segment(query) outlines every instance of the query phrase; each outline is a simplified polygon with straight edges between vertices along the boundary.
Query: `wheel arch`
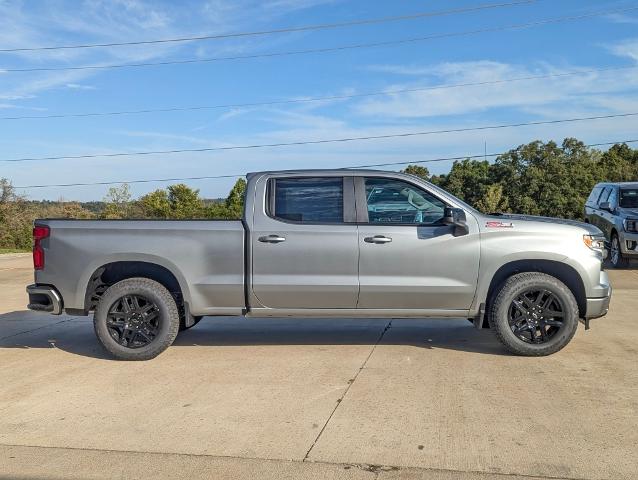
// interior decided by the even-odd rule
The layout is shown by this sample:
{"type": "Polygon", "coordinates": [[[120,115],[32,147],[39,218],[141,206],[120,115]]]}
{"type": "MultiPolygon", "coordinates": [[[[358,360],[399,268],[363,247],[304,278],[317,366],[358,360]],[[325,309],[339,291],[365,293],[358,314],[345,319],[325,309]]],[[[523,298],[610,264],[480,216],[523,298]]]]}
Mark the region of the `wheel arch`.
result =
{"type": "Polygon", "coordinates": [[[154,280],[162,285],[175,297],[178,302],[183,302],[187,300],[186,294],[177,276],[167,267],[151,261],[137,260],[116,260],[99,266],[93,270],[87,281],[84,296],[84,310],[87,312],[94,309],[101,296],[108,287],[120,281],[130,278],[140,277],[154,280]]]}
{"type": "Polygon", "coordinates": [[[494,295],[507,279],[516,274],[526,272],[536,272],[548,274],[556,278],[562,282],[570,289],[576,300],[579,311],[579,317],[584,317],[586,310],[587,300],[585,287],[582,279],[579,273],[571,266],[563,262],[552,260],[547,260],[535,259],[533,260],[518,260],[512,261],[503,265],[496,271],[491,280],[484,300],[486,307],[485,311],[489,313],[489,308],[494,295]]]}

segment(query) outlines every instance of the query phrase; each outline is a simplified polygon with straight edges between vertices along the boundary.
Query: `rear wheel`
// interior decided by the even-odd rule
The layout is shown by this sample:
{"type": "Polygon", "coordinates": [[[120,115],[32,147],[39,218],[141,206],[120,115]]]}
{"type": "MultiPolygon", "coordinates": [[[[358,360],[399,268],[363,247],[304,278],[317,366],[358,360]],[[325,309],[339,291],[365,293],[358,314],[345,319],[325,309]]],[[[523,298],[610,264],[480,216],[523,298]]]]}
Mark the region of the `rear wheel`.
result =
{"type": "Polygon", "coordinates": [[[575,299],[568,287],[556,278],[546,274],[535,272],[525,272],[510,277],[496,295],[489,317],[490,326],[507,349],[514,354],[526,356],[542,356],[554,353],[566,346],[575,334],[578,324],[578,307],[575,299]]]}
{"type": "Polygon", "coordinates": [[[622,254],[620,247],[620,241],[618,235],[614,232],[611,239],[610,262],[614,268],[625,268],[628,264],[628,260],[622,254]]]}
{"type": "Polygon", "coordinates": [[[94,328],[98,338],[106,350],[110,352],[115,358],[123,360],[147,360],[157,356],[172,344],[178,332],[180,320],[177,306],[174,299],[165,287],[155,281],[145,278],[130,278],[117,283],[108,288],[101,298],[94,315],[94,328]]]}

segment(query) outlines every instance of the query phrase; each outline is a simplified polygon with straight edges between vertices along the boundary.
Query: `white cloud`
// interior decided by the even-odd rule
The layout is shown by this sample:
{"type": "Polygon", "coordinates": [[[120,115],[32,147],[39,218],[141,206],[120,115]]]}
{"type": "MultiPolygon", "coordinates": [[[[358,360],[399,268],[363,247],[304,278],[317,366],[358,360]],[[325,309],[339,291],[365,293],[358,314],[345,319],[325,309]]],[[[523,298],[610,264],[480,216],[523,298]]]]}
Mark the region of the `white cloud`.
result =
{"type": "Polygon", "coordinates": [[[91,85],[80,84],[74,83],[67,83],[65,86],[70,89],[81,90],[95,90],[96,88],[95,86],[91,85]]]}
{"type": "Polygon", "coordinates": [[[618,13],[610,14],[605,17],[615,23],[624,24],[638,24],[638,18],[626,14],[618,13]]]}
{"type": "Polygon", "coordinates": [[[615,45],[610,46],[609,49],[611,52],[618,56],[630,58],[638,63],[638,38],[632,39],[626,40],[615,45]]]}
{"type": "Polygon", "coordinates": [[[391,70],[412,77],[410,83],[393,85],[389,90],[423,88],[427,90],[394,94],[364,100],[354,105],[353,109],[355,113],[364,117],[389,118],[420,118],[451,115],[466,115],[497,109],[514,109],[526,112],[549,106],[562,109],[568,108],[591,112],[612,112],[627,111],[628,92],[638,88],[638,76],[634,70],[619,70],[607,72],[588,72],[592,67],[571,67],[543,64],[528,66],[483,60],[479,61],[448,63],[420,66],[375,66],[386,71],[391,70]],[[431,88],[436,86],[480,83],[482,82],[498,82],[489,84],[465,86],[452,88],[431,88]],[[541,75],[562,75],[557,77],[529,79],[510,82],[506,80],[524,77],[532,77],[541,75]],[[579,71],[584,72],[575,76],[562,74],[579,71]]]}

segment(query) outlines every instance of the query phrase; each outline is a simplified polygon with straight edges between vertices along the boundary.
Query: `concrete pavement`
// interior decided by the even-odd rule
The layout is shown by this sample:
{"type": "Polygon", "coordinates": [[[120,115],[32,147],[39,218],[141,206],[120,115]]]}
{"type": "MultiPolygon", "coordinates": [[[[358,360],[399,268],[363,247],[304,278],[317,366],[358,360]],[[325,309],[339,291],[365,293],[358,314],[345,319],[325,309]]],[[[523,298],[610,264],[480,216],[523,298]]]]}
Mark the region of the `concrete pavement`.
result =
{"type": "Polygon", "coordinates": [[[638,271],[612,271],[615,292],[609,316],[593,322],[589,333],[580,328],[573,342],[559,354],[538,359],[509,356],[488,331],[475,331],[466,320],[384,320],[286,319],[252,320],[210,317],[180,336],[168,351],[150,362],[128,363],[109,360],[95,340],[90,319],[25,312],[24,286],[31,281],[30,257],[13,255],[0,258],[0,478],[345,478],[430,479],[545,478],[612,479],[635,478],[638,437],[638,337],[635,314],[638,309],[638,271]]]}

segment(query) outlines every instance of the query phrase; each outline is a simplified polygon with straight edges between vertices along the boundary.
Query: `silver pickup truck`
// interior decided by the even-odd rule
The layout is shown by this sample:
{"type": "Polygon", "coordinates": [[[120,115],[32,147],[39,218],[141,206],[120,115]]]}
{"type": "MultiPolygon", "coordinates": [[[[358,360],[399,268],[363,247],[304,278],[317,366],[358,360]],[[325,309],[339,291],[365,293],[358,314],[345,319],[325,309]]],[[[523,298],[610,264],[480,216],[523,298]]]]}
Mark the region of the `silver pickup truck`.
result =
{"type": "Polygon", "coordinates": [[[30,309],[57,314],[86,315],[93,310],[95,332],[102,345],[116,358],[130,360],[151,359],[171,345],[179,331],[192,326],[204,316],[297,317],[468,318],[477,328],[490,326],[508,350],[519,355],[540,356],[557,352],[573,338],[580,318],[588,326],[589,319],[606,315],[612,290],[601,264],[605,253],[602,232],[594,226],[574,221],[513,215],[483,215],[454,196],[419,178],[394,172],[351,170],[316,170],[249,173],[243,221],[107,220],[36,220],[34,228],[35,284],[28,287],[30,309]]]}

